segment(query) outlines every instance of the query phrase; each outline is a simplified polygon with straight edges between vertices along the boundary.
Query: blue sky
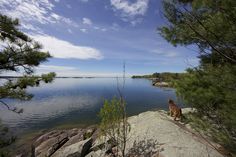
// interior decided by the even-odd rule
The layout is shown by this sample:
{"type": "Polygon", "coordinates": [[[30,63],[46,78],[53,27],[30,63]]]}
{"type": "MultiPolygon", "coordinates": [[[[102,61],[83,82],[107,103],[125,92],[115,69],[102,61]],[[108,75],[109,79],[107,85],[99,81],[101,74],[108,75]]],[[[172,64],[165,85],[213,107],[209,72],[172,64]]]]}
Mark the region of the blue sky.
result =
{"type": "Polygon", "coordinates": [[[30,36],[44,45],[44,50],[49,51],[54,57],[47,62],[43,63],[36,71],[38,73],[54,71],[60,76],[116,76],[122,74],[122,65],[125,60],[127,75],[140,74],[147,74],[155,72],[182,72],[188,67],[198,65],[197,53],[194,47],[174,47],[163,39],[155,29],[167,23],[162,14],[162,9],[161,0],[36,0],[0,0],[0,9],[1,13],[6,14],[12,17],[19,18],[21,22],[21,29],[30,36]]]}

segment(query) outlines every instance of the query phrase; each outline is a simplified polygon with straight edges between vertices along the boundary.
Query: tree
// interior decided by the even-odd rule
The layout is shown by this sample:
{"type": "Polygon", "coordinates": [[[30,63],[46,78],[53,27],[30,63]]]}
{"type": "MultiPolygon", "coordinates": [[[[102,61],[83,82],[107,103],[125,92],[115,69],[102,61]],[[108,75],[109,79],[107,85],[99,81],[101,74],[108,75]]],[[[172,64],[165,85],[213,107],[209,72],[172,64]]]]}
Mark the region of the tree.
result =
{"type": "Polygon", "coordinates": [[[168,26],[166,26],[159,28],[160,33],[166,40],[170,42],[174,45],[190,45],[194,44],[198,46],[201,54],[204,55],[210,54],[214,52],[218,54],[225,60],[232,63],[236,63],[236,52],[235,54],[236,46],[236,1],[234,0],[173,0],[163,1],[164,15],[168,21],[168,26]]]}
{"type": "Polygon", "coordinates": [[[235,153],[236,141],[236,101],[235,97],[236,93],[236,14],[236,0],[170,0],[168,1],[163,1],[164,14],[168,21],[168,25],[160,28],[159,27],[160,33],[164,38],[175,46],[180,45],[198,45],[199,51],[200,65],[196,67],[187,69],[187,73],[181,77],[181,79],[175,83],[176,90],[178,95],[183,98],[184,102],[188,105],[197,109],[196,117],[200,118],[210,132],[214,138],[232,152],[235,153]]]}
{"type": "Polygon", "coordinates": [[[151,75],[155,78],[159,78],[160,77],[160,73],[158,73],[156,72],[151,75]]]}
{"type": "Polygon", "coordinates": [[[40,83],[40,81],[47,83],[52,81],[55,76],[55,73],[44,74],[40,76],[33,76],[34,71],[34,67],[36,67],[41,63],[47,61],[48,58],[51,57],[49,53],[41,51],[42,47],[38,42],[36,42],[29,37],[18,29],[19,25],[18,19],[13,19],[6,16],[0,14],[0,38],[2,45],[0,52],[0,71],[1,73],[9,71],[18,72],[23,73],[23,77],[13,80],[6,77],[6,82],[0,86],[0,102],[4,105],[10,110],[16,112],[22,112],[22,110],[17,111],[17,108],[12,108],[6,104],[3,100],[5,98],[18,99],[25,100],[29,100],[32,98],[32,94],[27,93],[25,89],[29,86],[33,87],[34,86],[38,86],[40,83]]]}
{"type": "Polygon", "coordinates": [[[107,138],[108,138],[112,145],[117,147],[117,151],[116,154],[113,155],[118,156],[118,152],[121,150],[123,150],[124,143],[126,143],[127,142],[123,140],[123,134],[122,134],[124,130],[123,131],[122,122],[122,108],[121,101],[115,97],[110,101],[106,100],[105,100],[104,104],[99,113],[99,116],[101,120],[100,127],[102,135],[103,135],[107,138]]]}
{"type": "MultiPolygon", "coordinates": [[[[49,53],[41,51],[42,47],[39,43],[33,40],[28,36],[24,33],[19,30],[19,19],[13,19],[4,15],[0,14],[0,38],[1,42],[0,55],[0,73],[9,72],[9,71],[22,73],[24,76],[14,79],[6,77],[1,77],[7,81],[1,81],[5,82],[0,84],[0,103],[5,106],[9,110],[18,113],[22,113],[24,109],[17,109],[16,107],[12,107],[4,101],[6,98],[11,99],[30,100],[33,95],[25,91],[27,87],[39,86],[42,81],[46,83],[52,82],[54,77],[55,77],[55,73],[43,74],[41,76],[37,76],[33,75],[34,73],[34,68],[38,66],[41,63],[47,61],[48,58],[51,57],[49,53]]],[[[0,137],[0,155],[3,156],[5,155],[1,153],[1,148],[6,146],[10,144],[13,140],[7,140],[0,137]]],[[[0,135],[5,136],[6,129],[0,129],[0,135]]]]}
{"type": "Polygon", "coordinates": [[[117,152],[113,155],[118,156],[119,156],[119,150],[121,153],[122,157],[125,157],[126,144],[128,140],[128,133],[130,130],[130,126],[127,119],[126,110],[126,104],[124,99],[123,92],[125,84],[125,62],[123,65],[123,75],[122,90],[121,90],[119,85],[118,78],[117,79],[117,88],[119,96],[119,98],[114,97],[111,101],[105,100],[104,104],[99,113],[99,116],[101,120],[100,127],[101,130],[103,135],[111,140],[112,145],[116,146],[117,148],[117,152]]]}

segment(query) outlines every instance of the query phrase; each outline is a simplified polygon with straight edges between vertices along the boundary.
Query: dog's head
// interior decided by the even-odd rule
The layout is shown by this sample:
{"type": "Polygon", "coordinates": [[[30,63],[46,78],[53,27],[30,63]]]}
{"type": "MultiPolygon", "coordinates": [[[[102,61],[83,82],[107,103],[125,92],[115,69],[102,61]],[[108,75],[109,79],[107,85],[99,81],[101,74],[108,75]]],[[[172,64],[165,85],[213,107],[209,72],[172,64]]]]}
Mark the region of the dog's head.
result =
{"type": "Polygon", "coordinates": [[[174,104],[174,101],[171,99],[169,99],[168,102],[170,104],[174,104]]]}

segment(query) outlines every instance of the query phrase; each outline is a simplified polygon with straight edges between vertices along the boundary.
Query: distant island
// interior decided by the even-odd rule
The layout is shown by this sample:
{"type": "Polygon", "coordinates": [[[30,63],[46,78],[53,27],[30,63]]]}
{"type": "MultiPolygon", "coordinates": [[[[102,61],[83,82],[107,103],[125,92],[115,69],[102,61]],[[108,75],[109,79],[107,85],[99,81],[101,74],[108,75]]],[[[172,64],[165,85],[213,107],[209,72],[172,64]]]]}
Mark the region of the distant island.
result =
{"type": "Polygon", "coordinates": [[[152,84],[153,86],[166,87],[173,87],[174,80],[175,81],[180,79],[186,74],[184,73],[177,73],[165,72],[161,73],[155,72],[156,73],[145,75],[133,75],[132,78],[134,79],[143,78],[150,79],[152,80],[152,84]]]}

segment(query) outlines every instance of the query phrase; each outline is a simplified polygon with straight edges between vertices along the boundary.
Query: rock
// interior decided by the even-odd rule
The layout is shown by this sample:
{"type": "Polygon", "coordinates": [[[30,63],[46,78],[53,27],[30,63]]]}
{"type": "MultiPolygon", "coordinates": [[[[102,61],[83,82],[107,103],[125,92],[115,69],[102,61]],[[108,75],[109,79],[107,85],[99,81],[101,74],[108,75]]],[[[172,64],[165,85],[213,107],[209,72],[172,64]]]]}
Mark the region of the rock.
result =
{"type": "Polygon", "coordinates": [[[66,136],[66,137],[61,140],[53,145],[53,146],[48,149],[47,156],[50,156],[54,153],[62,146],[70,139],[66,136]]]}
{"type": "Polygon", "coordinates": [[[102,157],[106,155],[104,155],[105,153],[101,150],[96,150],[98,151],[93,151],[86,155],[85,157],[102,157]]]}
{"type": "Polygon", "coordinates": [[[93,142],[92,148],[91,146],[90,150],[92,151],[96,151],[95,152],[99,150],[103,150],[104,152],[108,152],[110,150],[115,146],[112,142],[112,140],[102,137],[98,138],[93,142]]]}
{"type": "Polygon", "coordinates": [[[183,108],[182,110],[182,114],[192,113],[196,112],[196,109],[194,108],[183,108]]]}
{"type": "Polygon", "coordinates": [[[63,131],[59,130],[54,130],[50,132],[49,132],[45,134],[44,134],[37,139],[34,143],[34,146],[37,147],[38,146],[45,141],[49,139],[57,136],[63,133],[63,131]]]}
{"type": "Polygon", "coordinates": [[[160,87],[169,87],[169,83],[165,82],[157,82],[152,85],[154,85],[160,87]]]}
{"type": "Polygon", "coordinates": [[[82,131],[78,133],[78,134],[74,136],[69,138],[69,141],[64,144],[62,148],[73,144],[83,140],[84,139],[83,136],[83,132],[82,131]]]}
{"type": "Polygon", "coordinates": [[[88,138],[90,139],[87,139],[83,141],[78,142],[63,148],[63,149],[58,150],[57,152],[52,155],[52,157],[84,157],[87,153],[88,155],[89,150],[92,145],[92,138],[88,138]]]}
{"type": "MultiPolygon", "coordinates": [[[[85,139],[91,139],[86,142],[85,142],[82,150],[82,155],[90,143],[91,143],[92,146],[92,141],[94,140],[94,136],[93,138],[90,138],[96,130],[95,127],[89,127],[91,128],[83,129],[78,129],[76,128],[68,130],[54,130],[47,133],[39,137],[34,143],[35,151],[34,151],[36,156],[39,157],[48,157],[54,155],[55,152],[59,151],[59,152],[68,150],[70,147],[68,146],[70,146],[74,149],[72,149],[74,152],[75,148],[71,146],[78,143],[78,142],[82,141],[86,141],[85,139]]],[[[89,149],[91,147],[90,145],[89,149]]]]}
{"type": "MultiPolygon", "coordinates": [[[[221,154],[205,141],[200,137],[195,134],[193,130],[190,130],[180,123],[172,120],[170,116],[169,117],[165,111],[149,111],[140,114],[136,116],[130,117],[129,116],[128,121],[131,126],[131,130],[128,136],[129,139],[127,143],[127,147],[126,152],[133,148],[135,142],[138,143],[144,140],[149,147],[154,146],[157,148],[157,152],[159,151],[160,156],[169,157],[175,157],[179,156],[184,157],[206,157],[210,156],[219,157],[223,157],[223,155],[221,154]],[[151,139],[153,141],[148,141],[151,139]],[[157,141],[157,143],[154,142],[157,141]]],[[[140,149],[142,149],[144,145],[136,145],[136,148],[140,146],[140,149]]],[[[212,141],[211,144],[215,145],[212,141]]],[[[142,151],[138,152],[142,154],[142,151]]]]}
{"type": "Polygon", "coordinates": [[[84,140],[88,138],[92,137],[92,136],[96,129],[92,127],[93,128],[90,128],[86,129],[86,130],[83,135],[84,140]]]}
{"type": "Polygon", "coordinates": [[[62,134],[55,133],[58,135],[56,137],[54,133],[54,135],[50,137],[51,136],[47,136],[47,138],[49,139],[45,140],[35,148],[35,154],[37,157],[41,157],[50,156],[66,142],[69,140],[68,137],[67,133],[62,131],[63,132],[59,132],[62,134]]]}
{"type": "MultiPolygon", "coordinates": [[[[211,145],[195,133],[190,126],[172,120],[171,116],[168,116],[166,111],[149,111],[128,118],[128,122],[131,127],[131,129],[128,135],[128,140],[126,144],[126,154],[130,157],[129,154],[134,157],[150,156],[155,157],[173,157],[177,156],[186,157],[207,157],[209,156],[220,157],[224,156],[212,147],[213,144],[216,148],[221,146],[211,142],[211,145]]],[[[35,155],[38,157],[43,157],[47,156],[56,157],[104,157],[113,156],[116,150],[110,139],[98,135],[100,130],[96,130],[92,127],[85,129],[57,130],[45,134],[39,137],[36,141],[35,155]]],[[[193,109],[182,109],[183,114],[196,111],[193,109]]]]}
{"type": "Polygon", "coordinates": [[[67,131],[68,133],[68,137],[72,137],[77,135],[81,133],[83,130],[84,129],[73,128],[75,129],[72,129],[67,131]]]}

